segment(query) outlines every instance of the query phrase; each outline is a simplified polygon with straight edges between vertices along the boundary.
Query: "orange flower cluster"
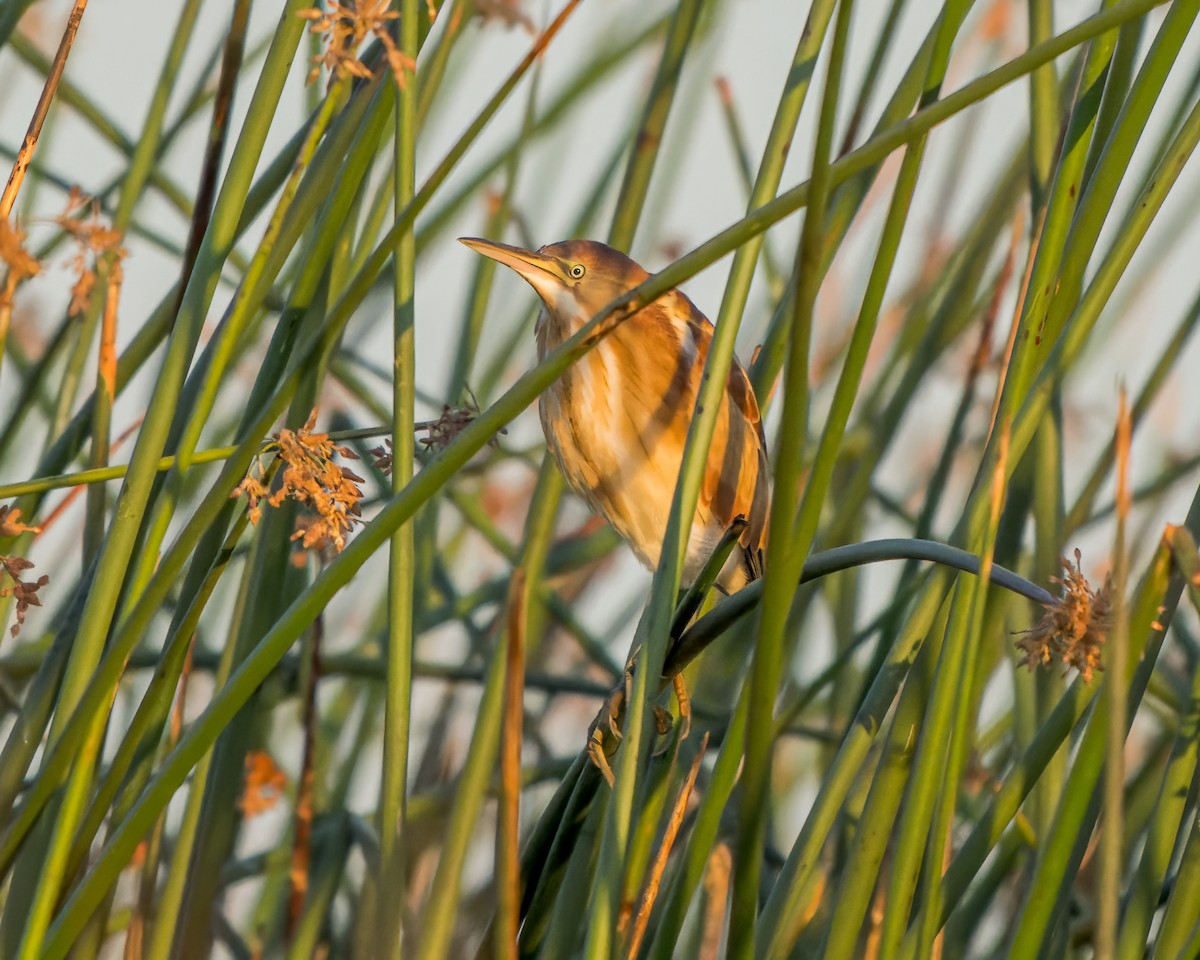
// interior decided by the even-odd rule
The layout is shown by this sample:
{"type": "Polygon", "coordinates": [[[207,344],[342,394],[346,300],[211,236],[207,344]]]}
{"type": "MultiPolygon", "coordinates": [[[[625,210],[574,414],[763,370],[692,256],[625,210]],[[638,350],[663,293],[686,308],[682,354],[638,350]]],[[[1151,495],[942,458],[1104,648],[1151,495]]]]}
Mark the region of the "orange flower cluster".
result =
{"type": "Polygon", "coordinates": [[[25,232],[12,225],[6,220],[0,220],[0,260],[7,268],[7,273],[0,287],[0,306],[10,306],[15,289],[22,281],[38,274],[41,269],[41,264],[24,246],[25,232]]]}
{"type": "Polygon", "coordinates": [[[475,7],[477,13],[485,22],[494,19],[501,21],[507,27],[520,26],[530,35],[536,34],[536,29],[533,22],[525,11],[521,0],[477,0],[475,7]]]}
{"type": "Polygon", "coordinates": [[[275,493],[270,493],[261,464],[233,491],[233,496],[247,495],[250,504],[249,519],[255,525],[261,518],[263,502],[277,508],[288,498],[311,510],[316,516],[300,518],[292,541],[300,540],[304,549],[332,547],[339,552],[344,548],[346,536],[355,525],[361,523],[360,506],[363,478],[331,461],[335,453],[350,459],[359,459],[350,448],[334,444],[326,433],[313,433],[317,414],[315,408],[304,426],[299,431],[281,430],[273,445],[283,464],[281,483],[275,493]]]}
{"type": "Polygon", "coordinates": [[[1015,641],[1025,656],[1018,665],[1028,665],[1032,670],[1057,660],[1067,668],[1078,670],[1085,683],[1090,683],[1096,670],[1101,670],[1101,654],[1112,625],[1111,578],[1107,579],[1099,591],[1095,591],[1081,573],[1081,552],[1076,548],[1074,565],[1064,557],[1061,562],[1067,573],[1067,578],[1051,578],[1054,582],[1064,587],[1063,596],[1053,603],[1045,605],[1046,612],[1038,623],[1015,641]]]}
{"type": "MultiPolygon", "coordinates": [[[[23,625],[29,607],[41,607],[37,592],[49,582],[49,577],[44,575],[33,581],[23,580],[21,574],[34,567],[33,563],[23,557],[0,555],[0,569],[6,573],[11,583],[0,587],[0,597],[14,596],[15,600],[15,623],[10,629],[11,636],[15,638],[23,625]]],[[[39,528],[30,526],[20,521],[21,510],[0,505],[0,538],[14,537],[26,532],[38,532],[39,528]]]]}
{"type": "Polygon", "coordinates": [[[397,48],[389,30],[389,23],[399,17],[399,13],[389,9],[390,0],[360,0],[344,3],[331,0],[324,11],[316,7],[302,11],[297,15],[311,21],[310,32],[324,35],[326,43],[324,52],[312,58],[314,65],[305,82],[311,83],[319,76],[322,65],[333,73],[368,79],[372,76],[371,70],[358,59],[357,52],[360,45],[370,35],[374,35],[383,46],[397,85],[403,87],[407,81],[406,73],[415,73],[416,62],[397,48]]]}
{"type": "Polygon", "coordinates": [[[110,253],[114,254],[112,282],[120,284],[121,278],[121,261],[128,252],[120,245],[124,235],[101,220],[99,204],[95,199],[87,199],[77,187],[73,187],[65,210],[54,221],[76,241],[77,251],[70,264],[77,276],[68,312],[70,316],[80,315],[87,310],[97,279],[96,266],[101,257],[110,253]],[[86,208],[86,215],[76,215],[86,208]]]}
{"type": "Polygon", "coordinates": [[[248,752],[245,759],[245,780],[244,789],[238,803],[240,809],[248,819],[268,811],[278,804],[287,785],[287,777],[274,761],[270,754],[260,750],[248,752]]]}

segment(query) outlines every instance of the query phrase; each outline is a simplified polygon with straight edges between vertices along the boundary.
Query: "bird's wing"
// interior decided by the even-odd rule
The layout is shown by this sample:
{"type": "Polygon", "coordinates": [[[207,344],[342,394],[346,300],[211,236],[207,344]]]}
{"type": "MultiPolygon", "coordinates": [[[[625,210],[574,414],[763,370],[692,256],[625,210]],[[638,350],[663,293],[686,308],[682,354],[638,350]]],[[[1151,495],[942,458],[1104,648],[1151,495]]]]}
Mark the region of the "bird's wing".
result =
{"type": "MultiPolygon", "coordinates": [[[[745,419],[755,430],[765,447],[759,407],[748,374],[736,357],[734,357],[727,380],[726,390],[729,397],[745,419]]],[[[706,359],[715,328],[705,315],[682,293],[674,291],[686,309],[679,311],[685,315],[698,345],[700,358],[706,359]]]]}
{"type": "Polygon", "coordinates": [[[727,391],[731,400],[755,431],[761,444],[765,449],[765,440],[758,403],[748,373],[735,357],[730,369],[727,384],[727,391]]]}
{"type": "MultiPolygon", "coordinates": [[[[748,374],[735,356],[727,379],[724,403],[725,415],[719,416],[702,487],[702,496],[719,522],[726,525],[739,515],[747,519],[748,525],[741,539],[751,576],[761,576],[761,560],[766,541],[771,498],[771,478],[760,411],[748,374]]],[[[713,325],[686,296],[676,293],[685,309],[678,311],[686,316],[697,346],[700,363],[706,361],[714,330],[713,325]]]]}

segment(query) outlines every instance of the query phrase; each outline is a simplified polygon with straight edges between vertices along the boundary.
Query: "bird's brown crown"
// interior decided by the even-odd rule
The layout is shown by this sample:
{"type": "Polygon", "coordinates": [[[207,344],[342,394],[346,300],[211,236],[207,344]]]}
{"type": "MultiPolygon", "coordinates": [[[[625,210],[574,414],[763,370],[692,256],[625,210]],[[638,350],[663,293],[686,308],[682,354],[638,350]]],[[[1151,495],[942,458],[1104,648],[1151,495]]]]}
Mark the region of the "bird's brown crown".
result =
{"type": "Polygon", "coordinates": [[[624,253],[601,242],[582,239],[561,241],[541,247],[538,252],[558,260],[568,272],[571,266],[577,264],[582,265],[586,271],[580,281],[607,281],[607,284],[618,285],[625,290],[631,289],[646,280],[650,274],[624,253]]]}

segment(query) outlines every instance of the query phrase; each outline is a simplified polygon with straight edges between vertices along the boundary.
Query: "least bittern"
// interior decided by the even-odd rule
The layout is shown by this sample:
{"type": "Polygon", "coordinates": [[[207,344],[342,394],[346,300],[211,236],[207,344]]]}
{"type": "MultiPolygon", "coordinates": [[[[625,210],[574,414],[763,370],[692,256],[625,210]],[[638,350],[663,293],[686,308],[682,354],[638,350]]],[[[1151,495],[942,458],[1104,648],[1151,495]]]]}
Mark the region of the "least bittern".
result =
{"type": "MultiPolygon", "coordinates": [[[[614,527],[648,569],[657,567],[670,508],[713,334],[713,325],[683,293],[672,289],[627,318],[540,396],[539,410],[545,438],[569,484],[614,527]]],[[[687,546],[682,582],[692,583],[730,525],[739,517],[747,521],[739,545],[718,578],[718,587],[730,593],[761,575],[771,496],[770,477],[758,404],[745,371],[735,358],[728,377],[687,546]]],[[[535,328],[539,359],[566,340],[609,303],[646,280],[650,274],[624,254],[600,242],[578,240],[546,245],[536,252],[481,239],[462,238],[465,245],[513,269],[533,287],[545,305],[535,328]]]]}

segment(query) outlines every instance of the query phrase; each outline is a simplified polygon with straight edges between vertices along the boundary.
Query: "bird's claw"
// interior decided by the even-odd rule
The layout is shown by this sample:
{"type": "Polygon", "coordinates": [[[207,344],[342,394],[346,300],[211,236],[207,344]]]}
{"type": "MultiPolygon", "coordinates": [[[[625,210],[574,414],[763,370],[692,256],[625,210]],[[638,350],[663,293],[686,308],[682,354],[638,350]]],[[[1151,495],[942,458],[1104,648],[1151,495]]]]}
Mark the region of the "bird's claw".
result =
{"type": "Polygon", "coordinates": [[[690,697],[682,675],[676,674],[672,679],[672,686],[678,702],[681,725],[680,740],[686,740],[690,733],[692,722],[692,715],[690,697]]]}
{"type": "MultiPolygon", "coordinates": [[[[613,691],[605,701],[590,728],[586,752],[593,763],[604,777],[610,788],[615,784],[615,777],[609,758],[615,754],[623,738],[622,728],[626,707],[632,697],[633,674],[630,668],[624,672],[622,684],[613,691]]],[[[677,675],[671,681],[679,705],[680,727],[680,740],[687,739],[691,730],[691,715],[690,697],[682,677],[677,675]]],[[[656,705],[652,708],[656,732],[660,737],[668,734],[674,725],[671,713],[663,707],[656,705]]]]}
{"type": "Polygon", "coordinates": [[[603,776],[611,790],[615,785],[615,777],[604,747],[604,736],[598,727],[594,727],[590,736],[587,748],[589,758],[603,776]]]}
{"type": "Polygon", "coordinates": [[[616,781],[608,758],[616,752],[623,737],[621,729],[626,706],[632,694],[632,673],[626,669],[621,686],[615,689],[603,704],[599,713],[591,725],[587,750],[589,757],[604,777],[611,788],[616,781]]]}
{"type": "MultiPolygon", "coordinates": [[[[665,737],[671,731],[673,724],[673,718],[669,709],[657,704],[652,707],[656,733],[660,737],[665,737]]],[[[663,755],[666,751],[671,741],[664,739],[658,749],[654,751],[653,756],[657,757],[663,755]]]]}

